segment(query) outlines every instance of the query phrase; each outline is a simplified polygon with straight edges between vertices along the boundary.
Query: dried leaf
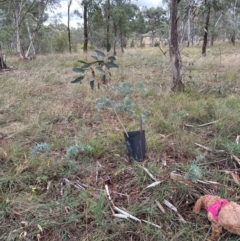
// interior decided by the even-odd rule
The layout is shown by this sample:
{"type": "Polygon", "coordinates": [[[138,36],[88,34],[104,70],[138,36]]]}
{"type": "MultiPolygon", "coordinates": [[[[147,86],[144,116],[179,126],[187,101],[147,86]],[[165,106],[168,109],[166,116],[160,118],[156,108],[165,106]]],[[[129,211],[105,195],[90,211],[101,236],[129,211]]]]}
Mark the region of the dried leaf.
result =
{"type": "Polygon", "coordinates": [[[170,201],[164,200],[163,202],[164,204],[175,212],[178,212],[176,207],[169,202],[170,201]]]}
{"type": "Polygon", "coordinates": [[[177,213],[179,217],[179,219],[183,224],[184,222],[184,224],[188,222],[185,220],[184,219],[179,213],[177,213]]]}
{"type": "Polygon", "coordinates": [[[232,155],[233,159],[240,165],[240,159],[236,156],[233,154],[232,155]]]}
{"type": "Polygon", "coordinates": [[[154,187],[162,183],[164,181],[157,181],[147,186],[145,189],[149,188],[154,187]]]}
{"type": "Polygon", "coordinates": [[[162,205],[156,200],[155,201],[158,207],[161,211],[162,213],[166,213],[166,212],[162,205]]]}
{"type": "Polygon", "coordinates": [[[7,158],[7,154],[4,149],[0,147],[0,159],[4,159],[3,160],[7,158]]]}
{"type": "Polygon", "coordinates": [[[37,226],[41,233],[43,230],[43,228],[38,224],[37,226]]]}
{"type": "Polygon", "coordinates": [[[236,139],[236,143],[239,144],[239,141],[240,135],[237,135],[236,139]]]}
{"type": "Polygon", "coordinates": [[[141,222],[141,220],[134,216],[125,211],[124,211],[121,209],[115,206],[114,205],[114,209],[119,212],[119,213],[124,215],[128,218],[132,219],[136,221],[141,222]]]}
{"type": "Polygon", "coordinates": [[[125,215],[121,214],[115,214],[114,212],[113,216],[119,218],[127,219],[129,218],[125,215]]]}
{"type": "Polygon", "coordinates": [[[49,190],[51,185],[52,181],[49,181],[47,185],[47,190],[49,190]]]}
{"type": "Polygon", "coordinates": [[[72,209],[68,206],[65,206],[64,208],[66,213],[69,214],[71,210],[72,209]]]}
{"type": "Polygon", "coordinates": [[[173,180],[180,181],[184,181],[185,179],[183,178],[185,177],[179,174],[177,174],[173,172],[170,173],[170,178],[173,180]]]}
{"type": "Polygon", "coordinates": [[[22,221],[20,222],[23,227],[27,227],[28,226],[28,222],[26,221],[22,221]]]}
{"type": "Polygon", "coordinates": [[[39,234],[37,234],[37,240],[40,241],[41,237],[41,235],[39,234]]]}
{"type": "Polygon", "coordinates": [[[227,174],[231,174],[232,172],[233,171],[225,170],[221,170],[220,172],[226,173],[227,174]]]}
{"type": "Polygon", "coordinates": [[[232,172],[231,174],[233,178],[233,180],[234,180],[236,184],[240,185],[240,183],[238,175],[232,172]]]}
{"type": "Polygon", "coordinates": [[[24,240],[26,238],[27,234],[27,233],[28,232],[24,231],[20,233],[19,238],[20,240],[24,240]]]}
{"type": "Polygon", "coordinates": [[[163,166],[167,166],[166,158],[162,158],[162,162],[163,166]]]}

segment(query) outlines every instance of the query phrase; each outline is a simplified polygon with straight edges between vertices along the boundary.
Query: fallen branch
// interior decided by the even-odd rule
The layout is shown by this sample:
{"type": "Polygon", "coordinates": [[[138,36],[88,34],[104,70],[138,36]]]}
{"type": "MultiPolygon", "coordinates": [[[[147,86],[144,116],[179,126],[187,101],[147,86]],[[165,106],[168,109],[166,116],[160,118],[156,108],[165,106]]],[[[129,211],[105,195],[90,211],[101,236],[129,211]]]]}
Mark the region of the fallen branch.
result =
{"type": "Polygon", "coordinates": [[[195,143],[195,145],[204,149],[207,151],[212,152],[223,153],[226,151],[222,150],[213,150],[210,148],[197,143],[195,143]]]}
{"type": "Polygon", "coordinates": [[[203,127],[211,125],[216,123],[220,120],[217,120],[207,123],[199,125],[194,126],[194,125],[189,124],[185,124],[184,126],[189,127],[203,127]]]}
{"type": "Polygon", "coordinates": [[[145,222],[143,223],[147,223],[158,228],[162,228],[161,227],[151,222],[144,220],[139,219],[136,217],[130,214],[129,212],[125,211],[118,207],[114,205],[113,201],[110,195],[109,188],[108,190],[108,185],[105,185],[105,190],[109,201],[111,206],[110,207],[112,211],[114,217],[116,217],[126,219],[131,219],[140,223],[145,222]],[[118,212],[119,213],[115,213],[114,210],[118,212]]]}

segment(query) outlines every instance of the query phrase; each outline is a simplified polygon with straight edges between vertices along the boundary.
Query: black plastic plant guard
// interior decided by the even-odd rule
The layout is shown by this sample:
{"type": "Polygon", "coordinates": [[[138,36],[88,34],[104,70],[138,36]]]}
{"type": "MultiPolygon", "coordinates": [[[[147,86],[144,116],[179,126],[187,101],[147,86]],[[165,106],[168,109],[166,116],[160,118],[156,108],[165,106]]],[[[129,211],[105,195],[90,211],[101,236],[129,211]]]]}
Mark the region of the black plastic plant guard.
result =
{"type": "Polygon", "coordinates": [[[124,134],[125,139],[128,151],[128,153],[129,157],[137,161],[142,161],[145,157],[145,151],[146,147],[145,140],[145,131],[143,130],[139,130],[141,131],[133,131],[125,133],[124,134]],[[128,133],[128,137],[127,135],[128,133]]]}

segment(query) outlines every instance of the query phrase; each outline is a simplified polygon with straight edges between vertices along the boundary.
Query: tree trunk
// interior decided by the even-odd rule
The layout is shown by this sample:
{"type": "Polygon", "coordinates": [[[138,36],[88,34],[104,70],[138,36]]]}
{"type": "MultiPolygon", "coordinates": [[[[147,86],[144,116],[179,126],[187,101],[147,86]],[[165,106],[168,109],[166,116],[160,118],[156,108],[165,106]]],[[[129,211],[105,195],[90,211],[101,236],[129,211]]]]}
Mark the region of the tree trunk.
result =
{"type": "Polygon", "coordinates": [[[140,42],[140,47],[143,48],[143,37],[141,33],[140,42]]]}
{"type": "Polygon", "coordinates": [[[176,91],[179,90],[184,90],[184,85],[182,81],[181,68],[180,54],[179,50],[178,37],[177,24],[178,26],[177,15],[178,11],[177,6],[180,1],[178,0],[171,0],[171,23],[170,42],[170,54],[172,70],[173,80],[173,85],[172,90],[176,91]]]}
{"type": "Polygon", "coordinates": [[[236,35],[237,25],[238,16],[237,9],[237,1],[239,0],[235,0],[233,12],[233,21],[232,19],[233,30],[231,38],[231,42],[234,46],[235,44],[236,35]]]}
{"type": "Polygon", "coordinates": [[[88,23],[87,8],[87,4],[85,1],[83,4],[83,8],[84,12],[83,10],[84,27],[84,42],[83,51],[86,52],[88,51],[88,23]]]}
{"type": "Polygon", "coordinates": [[[189,47],[191,40],[191,25],[190,18],[190,14],[189,14],[187,23],[188,25],[188,38],[187,47],[189,47]]]}
{"type": "Polygon", "coordinates": [[[72,2],[72,0],[69,0],[68,5],[68,25],[67,29],[68,33],[68,39],[69,49],[69,53],[71,53],[71,38],[70,23],[70,9],[72,2]]]}
{"type": "Polygon", "coordinates": [[[107,30],[106,39],[106,45],[107,47],[110,43],[110,0],[107,0],[107,27],[106,32],[107,30]]]}
{"type": "Polygon", "coordinates": [[[236,34],[235,30],[234,29],[231,37],[231,42],[234,46],[235,45],[235,41],[236,37],[235,38],[236,34]]]}
{"type": "Polygon", "coordinates": [[[202,55],[204,56],[206,55],[206,51],[208,39],[208,30],[210,18],[211,6],[211,4],[208,4],[207,14],[206,19],[204,33],[203,43],[202,50],[202,55]]]}
{"type": "Polygon", "coordinates": [[[154,43],[155,35],[155,30],[152,30],[152,47],[154,47],[154,43]]]}
{"type": "Polygon", "coordinates": [[[117,54],[116,49],[117,33],[117,26],[115,22],[113,24],[114,32],[114,36],[113,51],[113,55],[115,56],[117,54]]]}
{"type": "Polygon", "coordinates": [[[21,30],[20,26],[21,22],[21,18],[20,16],[21,12],[21,8],[19,0],[14,2],[15,6],[15,15],[16,31],[16,47],[17,53],[20,59],[24,59],[24,55],[22,46],[21,41],[20,30],[21,30]]]}
{"type": "Polygon", "coordinates": [[[1,51],[0,52],[0,71],[4,69],[8,69],[8,68],[4,60],[4,58],[1,51]]]}
{"type": "Polygon", "coordinates": [[[34,38],[35,38],[36,33],[35,31],[32,35],[29,28],[28,22],[26,22],[27,29],[29,37],[30,42],[29,46],[25,55],[25,57],[27,60],[31,47],[33,52],[32,55],[32,57],[35,58],[36,54],[35,49],[33,45],[34,38]]]}
{"type": "Polygon", "coordinates": [[[120,40],[121,52],[124,53],[124,44],[122,31],[120,31],[120,40]]]}

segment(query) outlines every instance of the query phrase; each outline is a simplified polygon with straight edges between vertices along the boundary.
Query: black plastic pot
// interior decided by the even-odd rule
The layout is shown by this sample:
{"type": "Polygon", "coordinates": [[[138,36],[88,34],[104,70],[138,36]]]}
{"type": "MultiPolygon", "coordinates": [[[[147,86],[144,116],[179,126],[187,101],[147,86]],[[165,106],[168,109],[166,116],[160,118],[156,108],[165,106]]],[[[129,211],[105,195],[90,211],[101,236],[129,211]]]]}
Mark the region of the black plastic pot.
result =
{"type": "Polygon", "coordinates": [[[145,131],[143,130],[139,130],[141,131],[133,131],[125,133],[124,134],[125,139],[129,157],[137,161],[142,161],[145,157],[146,144],[145,137],[145,131]],[[127,135],[128,133],[128,137],[127,135]]]}

